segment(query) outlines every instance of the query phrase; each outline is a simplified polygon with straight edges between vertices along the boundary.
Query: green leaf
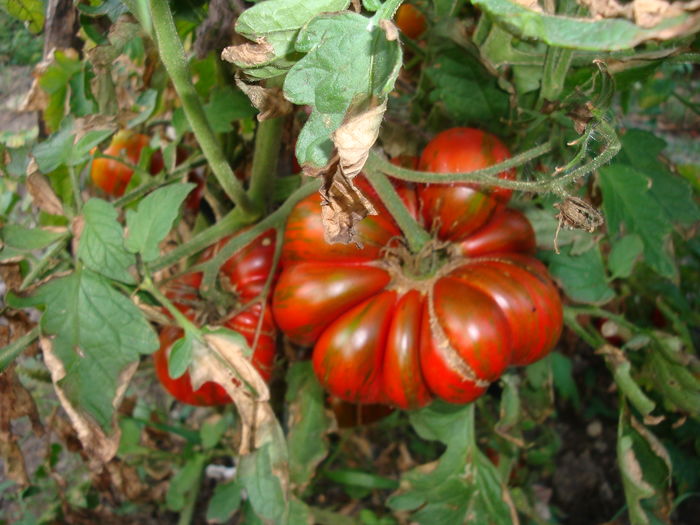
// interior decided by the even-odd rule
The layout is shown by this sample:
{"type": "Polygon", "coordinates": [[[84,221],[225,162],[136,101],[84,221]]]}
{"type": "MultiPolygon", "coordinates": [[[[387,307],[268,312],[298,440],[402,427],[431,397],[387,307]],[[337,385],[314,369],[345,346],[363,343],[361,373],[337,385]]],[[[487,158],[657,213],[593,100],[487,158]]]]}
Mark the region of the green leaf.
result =
{"type": "Polygon", "coordinates": [[[606,18],[595,20],[551,15],[528,9],[511,0],[472,0],[473,4],[481,10],[495,18],[498,23],[506,26],[517,35],[527,39],[538,39],[552,46],[595,51],[610,51],[631,49],[643,41],[660,37],[663,31],[689,31],[692,24],[685,28],[689,21],[689,14],[668,18],[651,28],[642,28],[627,20],[619,18],[606,18]]]}
{"type": "Polygon", "coordinates": [[[109,137],[116,131],[116,127],[105,129],[101,129],[91,130],[82,135],[72,147],[65,163],[70,166],[75,166],[84,162],[90,158],[92,149],[109,137]]]}
{"type": "Polygon", "coordinates": [[[239,465],[238,478],[246,490],[250,502],[258,516],[273,523],[280,523],[287,512],[287,499],[279,480],[273,469],[276,453],[275,448],[279,445],[274,442],[269,442],[253,452],[241,458],[239,465]]]}
{"type": "Polygon", "coordinates": [[[644,247],[643,241],[639,235],[635,234],[631,234],[624,237],[618,241],[614,242],[608,258],[608,266],[612,275],[610,279],[622,278],[626,278],[630,276],[636,262],[642,254],[644,247]]]}
{"type": "Polygon", "coordinates": [[[507,489],[493,464],[476,446],[476,437],[474,427],[474,405],[454,406],[436,401],[430,406],[410,414],[410,420],[418,434],[425,439],[438,439],[447,445],[447,449],[435,466],[428,470],[419,467],[402,475],[400,489],[389,498],[388,505],[395,510],[419,510],[411,515],[411,520],[421,524],[450,523],[464,523],[468,512],[472,523],[510,523],[513,510],[506,503],[504,493],[507,489]]]}
{"type": "Polygon", "coordinates": [[[300,164],[311,164],[319,167],[327,164],[331,147],[331,135],[340,125],[345,114],[352,106],[359,106],[372,100],[385,101],[388,93],[392,90],[401,65],[401,50],[398,40],[387,41],[386,33],[377,25],[377,21],[351,12],[345,12],[340,14],[321,15],[312,20],[299,34],[295,48],[306,55],[290,70],[285,79],[284,90],[286,98],[296,104],[313,106],[312,114],[299,139],[302,144],[297,144],[297,154],[300,164]]]}
{"type": "Polygon", "coordinates": [[[33,149],[32,153],[41,172],[47,174],[53,171],[61,165],[66,164],[71,154],[73,139],[73,123],[72,119],[68,118],[63,123],[59,131],[53,134],[46,140],[37,144],[33,149]]]}
{"type": "Polygon", "coordinates": [[[328,478],[337,483],[358,487],[366,488],[372,490],[379,489],[388,490],[394,490],[398,488],[398,482],[394,480],[368,472],[362,471],[358,469],[336,469],[338,470],[324,471],[324,475],[328,478]]]}
{"type": "Polygon", "coordinates": [[[69,80],[70,90],[70,106],[72,114],[80,117],[84,117],[97,112],[97,105],[91,92],[89,82],[92,75],[88,75],[84,68],[80,72],[75,75],[69,80]]]}
{"type": "Polygon", "coordinates": [[[165,237],[171,229],[179,213],[181,204],[195,185],[190,183],[176,183],[156,190],[143,199],[139,205],[137,211],[128,210],[126,216],[128,232],[126,240],[126,249],[133,253],[140,253],[145,262],[154,261],[159,255],[159,244],[165,237]]]}
{"type": "Polygon", "coordinates": [[[509,107],[509,96],[499,88],[495,77],[487,72],[481,64],[462,49],[451,48],[437,55],[435,60],[424,71],[435,87],[429,94],[430,103],[442,103],[450,117],[457,125],[474,125],[495,131],[502,128],[501,120],[507,118],[509,107]]]}
{"type": "Polygon", "coordinates": [[[137,361],[140,355],[154,352],[159,346],[156,334],[139,309],[129,299],[112,288],[104,278],[86,268],[66,276],[52,280],[38,288],[33,296],[16,302],[22,306],[46,305],[41,321],[41,327],[43,335],[52,336],[53,350],[64,366],[67,375],[59,382],[70,403],[91,415],[97,423],[105,429],[110,428],[114,411],[112,403],[115,397],[120,375],[127,366],[137,361]]]}
{"type": "Polygon", "coordinates": [[[239,481],[235,480],[230,482],[217,484],[212,497],[207,508],[206,518],[207,522],[220,523],[225,523],[230,520],[240,507],[242,497],[241,492],[243,487],[239,481]]]}
{"type": "Polygon", "coordinates": [[[198,488],[204,467],[207,461],[207,457],[202,454],[194,454],[185,464],[171,479],[165,499],[168,510],[175,511],[179,511],[183,510],[188,500],[198,488]]]}
{"type": "Polygon", "coordinates": [[[208,419],[203,422],[200,429],[201,442],[203,449],[211,449],[217,445],[220,441],[227,428],[232,427],[232,415],[229,413],[222,416],[218,415],[208,419]]]}
{"type": "Polygon", "coordinates": [[[187,370],[192,360],[194,352],[194,346],[197,342],[193,334],[185,331],[184,335],[176,340],[172,346],[168,358],[168,373],[172,378],[176,379],[182,376],[187,370]]]}
{"type": "Polygon", "coordinates": [[[291,365],[287,375],[287,381],[288,387],[286,397],[289,409],[289,428],[287,441],[288,445],[290,480],[298,493],[302,492],[314,475],[318,464],[325,458],[328,453],[327,433],[331,424],[331,418],[327,415],[324,405],[324,391],[315,376],[310,362],[298,362],[291,365]]]}
{"type": "Polygon", "coordinates": [[[632,129],[621,137],[622,149],[616,161],[632,167],[650,179],[650,194],[658,203],[665,212],[667,219],[673,223],[692,224],[700,220],[700,207],[694,198],[691,186],[686,180],[670,171],[665,163],[660,160],[659,156],[666,147],[666,142],[647,131],[632,129]]]}
{"type": "Polygon", "coordinates": [[[25,23],[27,28],[34,34],[38,34],[43,30],[44,22],[44,10],[45,8],[43,0],[0,0],[0,7],[13,17],[25,23]]]}
{"type": "Polygon", "coordinates": [[[567,295],[574,301],[590,304],[604,304],[615,297],[615,293],[608,285],[608,279],[606,275],[601,254],[598,245],[580,255],[572,256],[570,248],[567,254],[565,249],[561,254],[549,254],[549,268],[552,276],[559,280],[567,295]]]}
{"type": "Polygon", "coordinates": [[[205,112],[212,127],[215,132],[224,133],[230,131],[233,126],[233,121],[244,118],[249,118],[256,115],[257,111],[251,104],[247,96],[241,91],[228,86],[216,87],[212,92],[210,100],[205,106],[205,112]]]}
{"type": "Polygon", "coordinates": [[[640,236],[644,244],[644,260],[661,275],[667,277],[673,277],[677,272],[668,248],[672,226],[663,209],[650,191],[651,181],[645,174],[632,167],[622,164],[614,164],[600,169],[600,185],[603,195],[603,206],[610,234],[614,235],[623,231],[640,236]]]}
{"type": "Polygon", "coordinates": [[[271,47],[271,52],[267,60],[253,65],[243,62],[236,62],[239,66],[245,69],[247,74],[259,78],[268,78],[284,74],[294,63],[297,58],[294,48],[294,44],[299,30],[318,14],[339,11],[345,9],[349,4],[349,0],[269,0],[260,3],[246,10],[237,20],[235,29],[238,33],[255,42],[263,42],[271,47]]]}
{"type": "Polygon", "coordinates": [[[88,268],[109,278],[129,284],[135,284],[135,279],[127,269],[136,263],[134,255],[128,252],[124,245],[124,231],[117,219],[118,213],[114,206],[104,200],[93,198],[86,202],[83,208],[83,215],[85,223],[78,249],[78,256],[88,268]]]}
{"type": "MultiPolygon", "coordinates": [[[[558,224],[554,211],[548,211],[534,207],[528,207],[524,212],[534,229],[536,238],[537,247],[545,250],[554,251],[554,240],[558,224]]],[[[596,243],[594,235],[586,231],[580,230],[572,230],[561,228],[557,240],[557,246],[560,248],[571,244],[570,255],[579,255],[591,249],[596,243]]]]}
{"type": "Polygon", "coordinates": [[[551,367],[554,386],[563,400],[571,401],[576,409],[579,410],[581,405],[579,394],[573,375],[573,365],[570,358],[558,352],[553,352],[550,356],[551,367]]]}
{"type": "Polygon", "coordinates": [[[147,121],[155,111],[158,98],[158,92],[154,89],[148,89],[140,93],[135,103],[136,108],[132,108],[137,112],[137,116],[129,120],[127,127],[131,129],[134,128],[147,121]]]}
{"type": "Polygon", "coordinates": [[[3,243],[8,247],[18,251],[29,252],[44,249],[58,240],[66,236],[66,232],[55,231],[38,228],[29,228],[16,224],[7,224],[1,230],[3,243]]]}
{"type": "Polygon", "coordinates": [[[689,357],[667,347],[665,351],[676,359],[670,359],[657,348],[647,354],[647,375],[651,377],[658,391],[662,394],[666,407],[690,414],[693,418],[700,419],[700,381],[688,368],[687,364],[689,357]]]}

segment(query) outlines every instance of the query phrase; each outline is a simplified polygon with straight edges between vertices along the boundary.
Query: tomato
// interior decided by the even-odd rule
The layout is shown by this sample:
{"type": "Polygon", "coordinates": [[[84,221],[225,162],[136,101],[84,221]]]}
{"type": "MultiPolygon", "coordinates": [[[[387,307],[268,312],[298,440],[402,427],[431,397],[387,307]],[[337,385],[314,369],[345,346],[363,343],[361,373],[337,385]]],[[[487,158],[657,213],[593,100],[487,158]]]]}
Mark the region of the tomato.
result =
{"type": "MultiPolygon", "coordinates": [[[[397,186],[410,211],[432,231],[435,238],[418,254],[409,253],[398,227],[367,183],[358,177],[357,184],[379,212],[361,221],[357,228],[362,247],[324,243],[319,197],[315,194],[300,202],[289,216],[283,247],[282,270],[273,296],[273,313],[278,326],[295,343],[314,346],[312,360],[317,378],[330,393],[349,403],[383,403],[407,409],[419,408],[437,397],[456,404],[473,401],[511,365],[526,365],[544,357],[558,341],[562,326],[562,308],[559,295],[545,268],[532,254],[535,245],[533,228],[520,212],[505,207],[509,193],[482,192],[467,184],[397,186]]],[[[442,171],[467,171],[488,161],[465,156],[460,149],[437,151],[432,141],[423,152],[422,166],[440,163],[442,171]]],[[[502,160],[503,154],[496,138],[462,129],[437,136],[435,142],[454,135],[475,137],[491,146],[491,162],[502,160]]]]}
{"type": "MultiPolygon", "coordinates": [[[[106,193],[113,196],[122,196],[133,174],[133,170],[125,164],[113,159],[100,157],[93,160],[91,171],[91,177],[94,183],[106,193]]],[[[122,130],[115,134],[109,146],[104,150],[104,154],[116,157],[125,158],[129,163],[134,165],[138,164],[142,150],[150,141],[148,136],[131,132],[126,130],[122,130]]],[[[152,174],[158,173],[163,167],[162,154],[159,158],[155,153],[151,162],[150,170],[152,174]]]]}
{"type": "MultiPolygon", "coordinates": [[[[269,230],[239,251],[226,261],[221,270],[231,285],[231,291],[235,293],[241,305],[251,303],[262,291],[272,266],[274,251],[274,230],[269,230]]],[[[247,308],[217,322],[222,325],[243,335],[253,350],[251,361],[262,377],[268,382],[271,376],[276,349],[275,338],[275,327],[270,306],[257,300],[247,308]],[[256,339],[259,325],[260,331],[256,339]]],[[[164,326],[160,334],[161,347],[154,355],[156,373],[161,383],[172,396],[184,403],[201,406],[228,404],[232,401],[221,385],[213,382],[204,383],[197,391],[192,388],[189,372],[174,380],[168,373],[168,355],[173,343],[183,335],[182,329],[176,326],[164,326]]],[[[204,311],[198,291],[202,281],[202,274],[198,272],[183,275],[168,283],[165,293],[179,310],[196,323],[201,323],[202,319],[195,318],[204,311]]],[[[221,246],[223,242],[203,254],[203,260],[212,257],[221,246]]]]}
{"type": "Polygon", "coordinates": [[[398,28],[408,37],[415,40],[418,37],[425,31],[426,25],[426,21],[424,15],[414,6],[410,4],[402,4],[397,11],[395,18],[395,22],[398,28]]]}

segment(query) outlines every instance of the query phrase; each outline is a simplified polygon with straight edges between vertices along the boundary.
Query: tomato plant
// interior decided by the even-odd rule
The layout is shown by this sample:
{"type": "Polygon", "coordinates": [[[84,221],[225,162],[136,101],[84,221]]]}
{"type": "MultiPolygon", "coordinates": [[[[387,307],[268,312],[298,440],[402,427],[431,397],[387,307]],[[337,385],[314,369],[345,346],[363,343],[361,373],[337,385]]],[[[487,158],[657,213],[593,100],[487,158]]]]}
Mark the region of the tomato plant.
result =
{"type": "MultiPolygon", "coordinates": [[[[251,361],[265,381],[270,381],[275,355],[275,325],[268,305],[256,300],[262,293],[272,268],[275,245],[275,231],[267,231],[227,260],[221,268],[221,276],[226,279],[226,290],[234,294],[238,304],[244,306],[244,310],[234,309],[233,313],[214,320],[218,324],[242,334],[252,349],[251,361]]],[[[154,355],[156,374],[164,388],[174,397],[184,403],[202,406],[228,404],[232,400],[219,384],[208,381],[194,391],[188,372],[177,378],[172,378],[168,372],[168,356],[173,343],[183,336],[183,330],[176,326],[164,326],[160,332],[160,348],[154,355]]],[[[201,316],[205,309],[198,291],[202,282],[202,274],[197,272],[185,274],[168,283],[165,293],[179,310],[198,324],[209,322],[201,316]]],[[[228,237],[203,254],[202,260],[209,260],[224,245],[228,237]]]]}
{"type": "MultiPolygon", "coordinates": [[[[525,216],[504,206],[508,192],[487,194],[466,184],[402,186],[402,197],[421,213],[419,218],[436,236],[420,253],[411,253],[396,238],[402,234],[374,194],[373,199],[379,214],[366,219],[358,226],[363,247],[324,244],[318,197],[310,197],[299,204],[289,217],[283,250],[283,271],[275,290],[273,308],[278,325],[295,343],[314,344],[313,367],[321,383],[334,395],[349,402],[386,403],[405,408],[418,408],[436,397],[455,403],[474,401],[510,364],[523,365],[537,361],[550,351],[558,339],[562,325],[562,310],[559,295],[544,266],[530,255],[534,247],[534,234],[525,216]]],[[[424,150],[420,164],[436,171],[466,171],[505,159],[507,151],[496,138],[476,130],[456,129],[439,134],[424,150]]],[[[364,192],[372,197],[372,191],[361,183],[364,192]]]]}

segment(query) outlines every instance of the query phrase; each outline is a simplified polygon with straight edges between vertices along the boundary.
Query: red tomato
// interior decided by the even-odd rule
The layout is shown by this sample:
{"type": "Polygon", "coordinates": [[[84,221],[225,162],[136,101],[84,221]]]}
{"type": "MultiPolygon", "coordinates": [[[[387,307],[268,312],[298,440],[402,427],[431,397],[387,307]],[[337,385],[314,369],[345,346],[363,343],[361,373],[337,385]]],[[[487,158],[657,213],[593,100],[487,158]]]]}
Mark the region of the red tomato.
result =
{"type": "MultiPolygon", "coordinates": [[[[126,165],[116,160],[101,157],[93,160],[91,171],[91,178],[95,184],[109,195],[122,196],[133,174],[133,170],[126,165]]],[[[148,136],[131,132],[125,129],[115,134],[109,146],[103,152],[111,156],[125,158],[129,163],[134,165],[138,164],[142,150],[150,141],[148,136]]],[[[159,161],[157,157],[153,159],[150,170],[152,174],[158,173],[163,166],[162,155],[159,161]]]]}
{"type": "MultiPolygon", "coordinates": [[[[271,268],[274,251],[274,230],[269,230],[232,256],[222,267],[222,272],[229,280],[241,304],[249,303],[260,294],[271,268]]],[[[264,379],[270,381],[276,349],[275,340],[275,326],[269,305],[256,302],[243,311],[238,312],[219,323],[243,335],[253,350],[251,358],[253,364],[264,379]],[[258,325],[260,329],[257,339],[258,325]]],[[[168,355],[172,344],[184,334],[178,326],[166,326],[161,331],[161,346],[154,356],[157,375],[163,385],[173,397],[184,403],[201,406],[218,405],[230,403],[231,399],[220,385],[212,382],[206,383],[194,392],[188,372],[175,380],[168,375],[168,355]]],[[[170,282],[165,292],[177,308],[193,321],[201,322],[194,317],[202,312],[201,301],[198,291],[202,281],[202,273],[188,273],[170,282]]],[[[202,259],[211,258],[219,247],[207,251],[202,259]]]]}
{"type": "Polygon", "coordinates": [[[414,6],[410,4],[402,4],[397,11],[395,18],[395,22],[398,28],[408,37],[415,40],[418,37],[425,31],[426,25],[426,21],[424,15],[414,6]]]}
{"type": "MultiPolygon", "coordinates": [[[[379,214],[365,218],[356,228],[364,247],[324,243],[319,196],[313,195],[299,203],[289,216],[282,256],[282,271],[273,296],[273,312],[278,326],[296,343],[314,346],[312,359],[317,378],[332,395],[353,403],[383,403],[409,409],[421,407],[436,397],[455,403],[468,403],[483,394],[490,382],[497,380],[508,365],[525,365],[544,357],[557,342],[562,326],[562,310],[559,295],[544,266],[530,255],[534,247],[534,233],[526,218],[517,211],[505,209],[506,194],[486,194],[465,185],[400,185],[403,201],[417,203],[410,210],[432,228],[435,238],[420,254],[410,254],[398,240],[402,234],[367,183],[355,179],[379,214]],[[453,229],[443,227],[447,218],[453,229]]],[[[442,171],[467,171],[462,162],[450,161],[448,153],[437,152],[431,142],[423,156],[443,163],[442,171]]],[[[500,151],[499,143],[479,133],[480,138],[500,151]]],[[[452,156],[463,158],[462,150],[452,150],[452,156]]],[[[442,142],[447,133],[435,138],[442,142]]],[[[501,160],[500,152],[491,162],[501,160]]]]}

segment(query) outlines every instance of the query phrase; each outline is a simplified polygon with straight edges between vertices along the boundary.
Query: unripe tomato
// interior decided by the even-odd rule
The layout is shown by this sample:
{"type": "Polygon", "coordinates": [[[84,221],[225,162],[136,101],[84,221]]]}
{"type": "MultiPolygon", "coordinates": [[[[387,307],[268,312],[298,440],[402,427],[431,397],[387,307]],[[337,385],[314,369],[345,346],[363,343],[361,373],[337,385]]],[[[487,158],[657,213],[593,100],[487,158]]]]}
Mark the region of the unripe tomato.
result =
{"type": "Polygon", "coordinates": [[[398,28],[408,37],[415,40],[418,37],[425,31],[426,25],[426,21],[424,15],[414,6],[410,4],[402,4],[397,11],[395,18],[395,22],[398,28]]]}
{"type": "MultiPolygon", "coordinates": [[[[273,297],[273,311],[277,324],[293,342],[314,346],[312,361],[318,380],[331,394],[351,403],[382,403],[409,409],[419,408],[437,397],[452,403],[469,403],[484,393],[490,382],[497,380],[508,365],[526,365],[546,356],[556,343],[562,328],[563,315],[559,295],[544,266],[531,255],[535,245],[533,229],[522,213],[504,208],[510,192],[484,192],[467,184],[396,186],[409,211],[435,236],[419,253],[410,253],[397,225],[369,185],[360,176],[354,181],[379,212],[362,220],[356,228],[361,246],[325,243],[319,195],[313,195],[300,202],[289,215],[282,254],[282,270],[273,297]]],[[[422,165],[439,166],[435,171],[458,172],[484,167],[508,157],[504,147],[493,137],[477,130],[458,128],[439,135],[424,149],[422,165]],[[434,145],[447,142],[444,151],[434,145]]]]}
{"type": "MultiPolygon", "coordinates": [[[[94,183],[106,193],[117,197],[123,195],[126,188],[133,174],[133,170],[125,164],[113,159],[100,157],[93,160],[91,171],[91,177],[94,183]]],[[[122,130],[115,134],[110,144],[103,152],[107,155],[124,158],[132,165],[138,164],[142,150],[150,141],[148,136],[126,130],[122,130]]],[[[159,159],[155,153],[149,170],[153,174],[158,173],[163,167],[162,154],[159,159]]]]}

